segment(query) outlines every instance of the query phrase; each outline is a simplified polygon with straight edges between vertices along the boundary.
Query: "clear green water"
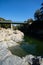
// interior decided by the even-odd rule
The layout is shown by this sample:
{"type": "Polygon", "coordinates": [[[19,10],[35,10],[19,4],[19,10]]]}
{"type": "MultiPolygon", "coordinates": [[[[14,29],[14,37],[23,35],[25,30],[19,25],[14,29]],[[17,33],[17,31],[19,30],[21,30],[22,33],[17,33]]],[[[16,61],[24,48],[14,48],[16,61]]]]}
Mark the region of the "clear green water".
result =
{"type": "Polygon", "coordinates": [[[34,38],[25,36],[25,38],[24,36],[25,42],[28,42],[24,44],[28,44],[29,45],[28,48],[28,52],[30,49],[30,53],[36,55],[43,55],[43,41],[38,40],[34,38]]]}
{"type": "Polygon", "coordinates": [[[42,55],[43,57],[43,41],[37,40],[31,37],[24,36],[24,41],[18,44],[21,44],[19,45],[14,47],[14,46],[9,48],[12,53],[12,54],[17,55],[21,57],[22,57],[29,54],[38,55],[42,55]]]}

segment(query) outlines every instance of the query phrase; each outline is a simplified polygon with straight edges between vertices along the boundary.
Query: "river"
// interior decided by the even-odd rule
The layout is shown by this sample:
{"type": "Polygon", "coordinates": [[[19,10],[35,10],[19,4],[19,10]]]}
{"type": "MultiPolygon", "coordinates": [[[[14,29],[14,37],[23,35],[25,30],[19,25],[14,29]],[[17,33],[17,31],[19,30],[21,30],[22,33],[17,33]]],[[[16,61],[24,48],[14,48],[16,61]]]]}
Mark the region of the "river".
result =
{"type": "Polygon", "coordinates": [[[37,56],[43,56],[43,41],[38,40],[28,36],[24,36],[24,41],[21,42],[19,46],[14,47],[10,48],[10,49],[12,53],[13,54],[17,55],[21,57],[25,56],[29,54],[31,54],[37,56]]]}
{"type": "Polygon", "coordinates": [[[39,55],[42,56],[43,54],[43,41],[41,41],[37,39],[33,38],[29,36],[24,36],[24,41],[22,45],[21,43],[21,47],[27,52],[28,52],[28,54],[38,55],[39,57],[39,55]]]}

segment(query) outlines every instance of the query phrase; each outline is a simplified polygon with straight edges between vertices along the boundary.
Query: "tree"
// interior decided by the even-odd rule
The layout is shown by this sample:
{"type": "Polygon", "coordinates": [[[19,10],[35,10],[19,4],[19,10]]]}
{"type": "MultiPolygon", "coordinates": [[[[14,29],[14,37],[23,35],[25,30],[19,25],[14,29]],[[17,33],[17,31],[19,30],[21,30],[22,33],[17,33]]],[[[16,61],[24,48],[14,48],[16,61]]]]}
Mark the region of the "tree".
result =
{"type": "Polygon", "coordinates": [[[41,15],[40,10],[36,10],[35,14],[34,15],[35,20],[40,20],[40,13],[41,15]]]}
{"type": "Polygon", "coordinates": [[[41,5],[42,7],[40,8],[41,12],[41,20],[43,20],[43,2],[41,5]]]}
{"type": "MultiPolygon", "coordinates": [[[[6,24],[2,23],[4,24],[0,24],[0,27],[7,28],[11,28],[11,24],[6,24]]],[[[0,22],[11,22],[11,20],[7,20],[3,18],[0,17],[0,22]]]]}
{"type": "Polygon", "coordinates": [[[34,14],[34,16],[35,20],[42,21],[43,19],[43,2],[41,5],[41,8],[37,10],[36,11],[34,14]]]}
{"type": "Polygon", "coordinates": [[[33,20],[32,18],[31,18],[27,20],[27,23],[32,24],[33,20]]]}
{"type": "Polygon", "coordinates": [[[5,21],[5,19],[0,17],[0,21],[5,21]]]}

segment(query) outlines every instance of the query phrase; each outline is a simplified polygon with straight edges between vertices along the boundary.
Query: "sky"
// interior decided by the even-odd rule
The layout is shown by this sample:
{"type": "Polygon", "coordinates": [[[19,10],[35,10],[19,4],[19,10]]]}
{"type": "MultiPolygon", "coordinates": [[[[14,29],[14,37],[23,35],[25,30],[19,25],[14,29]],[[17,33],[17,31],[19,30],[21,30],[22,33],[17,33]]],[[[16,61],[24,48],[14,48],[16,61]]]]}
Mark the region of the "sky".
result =
{"type": "Polygon", "coordinates": [[[0,0],[0,17],[5,18],[5,19],[19,22],[22,22],[26,20],[31,18],[34,19],[34,15],[35,11],[41,7],[41,2],[42,4],[43,0],[0,0]]]}

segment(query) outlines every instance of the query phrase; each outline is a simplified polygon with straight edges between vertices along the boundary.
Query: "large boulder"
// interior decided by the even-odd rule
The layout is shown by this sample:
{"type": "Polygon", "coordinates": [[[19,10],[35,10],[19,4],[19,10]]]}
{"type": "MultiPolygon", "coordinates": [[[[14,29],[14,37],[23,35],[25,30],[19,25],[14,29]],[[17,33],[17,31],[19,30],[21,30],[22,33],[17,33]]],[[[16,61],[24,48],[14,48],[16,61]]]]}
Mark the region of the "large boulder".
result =
{"type": "Polygon", "coordinates": [[[32,59],[36,57],[34,56],[30,54],[31,55],[26,55],[24,59],[24,60],[32,65],[32,59]]]}
{"type": "Polygon", "coordinates": [[[12,40],[16,42],[20,42],[24,40],[23,39],[24,35],[21,31],[17,30],[6,29],[2,29],[1,31],[0,29],[0,41],[7,41],[12,40]]]}
{"type": "Polygon", "coordinates": [[[11,56],[7,56],[2,62],[2,65],[26,65],[28,64],[24,61],[22,61],[24,60],[19,57],[14,55],[9,55],[11,56]]]}

